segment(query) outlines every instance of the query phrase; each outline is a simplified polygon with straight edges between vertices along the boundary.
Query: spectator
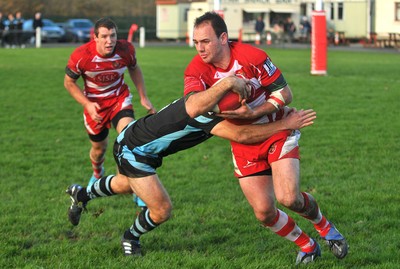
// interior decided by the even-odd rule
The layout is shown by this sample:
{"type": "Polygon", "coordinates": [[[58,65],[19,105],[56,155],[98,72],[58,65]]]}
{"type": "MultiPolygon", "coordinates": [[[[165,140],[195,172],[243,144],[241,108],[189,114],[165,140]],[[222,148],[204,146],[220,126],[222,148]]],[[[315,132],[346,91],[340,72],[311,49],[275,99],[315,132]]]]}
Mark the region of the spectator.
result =
{"type": "Polygon", "coordinates": [[[301,21],[300,24],[300,29],[301,33],[300,40],[304,42],[308,42],[310,39],[311,29],[311,25],[306,16],[304,16],[301,21]]]}
{"type": "Polygon", "coordinates": [[[37,28],[43,28],[43,23],[42,19],[41,14],[40,12],[36,12],[35,15],[33,22],[33,26],[32,24],[33,30],[33,35],[31,39],[31,43],[34,43],[35,39],[36,33],[37,28]]]}
{"type": "Polygon", "coordinates": [[[4,45],[3,39],[3,35],[5,28],[5,20],[4,20],[2,12],[0,12],[0,47],[3,47],[4,45]]]}
{"type": "Polygon", "coordinates": [[[260,15],[257,19],[255,26],[256,36],[256,44],[260,44],[260,42],[263,38],[264,32],[265,24],[261,16],[260,15]]]}
{"type": "Polygon", "coordinates": [[[285,41],[289,42],[287,43],[292,43],[294,38],[294,35],[296,31],[296,27],[291,18],[292,17],[288,17],[285,21],[284,26],[283,24],[284,30],[285,41]]]}
{"type": "Polygon", "coordinates": [[[8,16],[7,20],[5,20],[5,26],[4,39],[6,46],[6,48],[14,48],[15,46],[15,37],[14,39],[15,33],[15,18],[13,14],[11,12],[8,16]]]}
{"type": "Polygon", "coordinates": [[[23,48],[25,47],[23,39],[23,27],[24,19],[22,18],[22,14],[21,12],[17,12],[16,15],[14,23],[15,22],[15,43],[17,47],[23,48]]]}
{"type": "Polygon", "coordinates": [[[283,43],[283,31],[284,33],[282,22],[280,19],[275,19],[272,24],[274,36],[275,36],[275,41],[273,41],[277,44],[279,44],[283,43]]]}
{"type": "Polygon", "coordinates": [[[327,35],[328,43],[331,44],[335,44],[335,34],[336,32],[334,23],[331,21],[327,21],[327,35]]]}

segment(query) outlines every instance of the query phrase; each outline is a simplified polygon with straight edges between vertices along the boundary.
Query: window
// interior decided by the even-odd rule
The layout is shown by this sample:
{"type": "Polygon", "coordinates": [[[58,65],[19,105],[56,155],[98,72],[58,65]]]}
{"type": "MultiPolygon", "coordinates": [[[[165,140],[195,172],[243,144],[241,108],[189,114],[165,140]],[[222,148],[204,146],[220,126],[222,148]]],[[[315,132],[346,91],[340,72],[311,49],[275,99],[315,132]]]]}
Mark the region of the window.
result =
{"type": "Polygon", "coordinates": [[[396,2],[395,5],[395,21],[400,21],[400,2],[396,2]]]}
{"type": "Polygon", "coordinates": [[[188,16],[189,8],[185,8],[184,13],[184,22],[187,22],[188,20],[188,16]]]}
{"type": "Polygon", "coordinates": [[[306,16],[307,14],[307,4],[305,3],[301,3],[300,6],[300,15],[302,16],[306,16]]]}
{"type": "Polygon", "coordinates": [[[339,3],[338,4],[338,20],[343,20],[343,16],[344,10],[343,3],[341,2],[339,3]]]}
{"type": "Polygon", "coordinates": [[[330,6],[330,19],[333,20],[335,19],[335,11],[334,6],[335,8],[334,3],[331,3],[330,6]]]}

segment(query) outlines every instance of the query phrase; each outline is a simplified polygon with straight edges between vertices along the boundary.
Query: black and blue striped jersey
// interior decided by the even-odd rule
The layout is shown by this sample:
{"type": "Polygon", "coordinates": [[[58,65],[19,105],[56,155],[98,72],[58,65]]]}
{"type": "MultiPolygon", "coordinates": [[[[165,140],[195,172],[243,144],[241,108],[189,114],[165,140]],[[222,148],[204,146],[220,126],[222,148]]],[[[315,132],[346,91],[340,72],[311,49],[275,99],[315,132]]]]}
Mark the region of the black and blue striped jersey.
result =
{"type": "Polygon", "coordinates": [[[162,158],[166,156],[195,146],[203,142],[212,136],[211,131],[214,126],[223,120],[223,118],[218,117],[213,113],[206,113],[195,118],[192,118],[187,114],[185,106],[185,98],[183,97],[165,107],[155,114],[147,116],[131,123],[118,135],[114,149],[114,156],[121,167],[122,162],[121,159],[125,159],[135,168],[141,170],[148,170],[138,166],[145,163],[152,170],[160,166],[162,162],[162,158]]]}

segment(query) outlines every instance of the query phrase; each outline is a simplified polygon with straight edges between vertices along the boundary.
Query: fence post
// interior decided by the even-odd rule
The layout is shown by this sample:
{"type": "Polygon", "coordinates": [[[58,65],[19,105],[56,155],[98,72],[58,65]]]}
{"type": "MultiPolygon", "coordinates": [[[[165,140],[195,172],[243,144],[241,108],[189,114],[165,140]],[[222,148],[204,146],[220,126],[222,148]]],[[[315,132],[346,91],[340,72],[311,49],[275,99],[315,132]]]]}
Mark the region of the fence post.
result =
{"type": "Polygon", "coordinates": [[[41,46],[41,27],[37,27],[35,31],[36,31],[35,41],[36,45],[36,48],[40,48],[41,46]]]}
{"type": "Polygon", "coordinates": [[[144,27],[140,27],[140,41],[139,43],[141,48],[142,46],[142,49],[145,45],[145,29],[144,27]]]}

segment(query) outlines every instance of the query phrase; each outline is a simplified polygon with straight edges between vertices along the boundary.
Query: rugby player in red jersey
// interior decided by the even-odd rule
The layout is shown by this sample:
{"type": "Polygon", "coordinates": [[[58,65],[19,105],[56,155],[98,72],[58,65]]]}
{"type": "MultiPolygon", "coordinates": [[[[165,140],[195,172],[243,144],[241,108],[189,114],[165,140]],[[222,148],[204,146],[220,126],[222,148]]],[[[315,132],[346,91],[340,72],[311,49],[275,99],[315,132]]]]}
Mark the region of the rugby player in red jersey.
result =
{"type": "Polygon", "coordinates": [[[145,84],[141,69],[137,62],[135,49],[132,44],[124,40],[117,40],[117,26],[110,18],[101,18],[94,25],[94,40],[82,45],[74,50],[70,57],[65,70],[64,85],[73,98],[84,107],[84,122],[91,144],[89,156],[92,164],[93,174],[89,182],[89,186],[104,175],[103,167],[108,141],[109,130],[111,123],[118,133],[129,123],[134,120],[134,113],[132,103],[132,95],[128,86],[123,79],[126,69],[138,92],[141,104],[149,113],[156,113],[155,109],[147,96],[145,84]],[[77,81],[81,76],[85,84],[83,89],[78,85],[77,81]]]}
{"type": "MultiPolygon", "coordinates": [[[[276,207],[275,200],[287,208],[297,213],[310,221],[336,257],[340,259],[346,257],[348,246],[346,240],[335,227],[321,212],[315,199],[310,193],[300,192],[299,163],[299,148],[298,141],[300,137],[300,130],[288,130],[277,133],[262,143],[246,145],[231,141],[235,175],[239,179],[239,183],[244,194],[252,208],[257,219],[266,227],[277,234],[295,243],[300,249],[296,260],[296,264],[313,262],[321,253],[319,244],[300,229],[293,219],[284,212],[276,207]]],[[[243,102],[241,107],[234,111],[225,111],[220,115],[238,124],[242,121],[246,123],[251,122],[255,124],[273,122],[285,116],[285,108],[292,100],[292,93],[280,70],[273,64],[270,57],[262,50],[247,44],[229,41],[226,24],[220,16],[213,12],[208,12],[195,20],[194,27],[193,40],[198,53],[187,66],[184,76],[184,95],[190,95],[198,100],[194,103],[199,107],[205,106],[211,101],[203,97],[202,93],[219,80],[234,73],[239,76],[250,80],[253,90],[252,96],[243,102]]]]}

